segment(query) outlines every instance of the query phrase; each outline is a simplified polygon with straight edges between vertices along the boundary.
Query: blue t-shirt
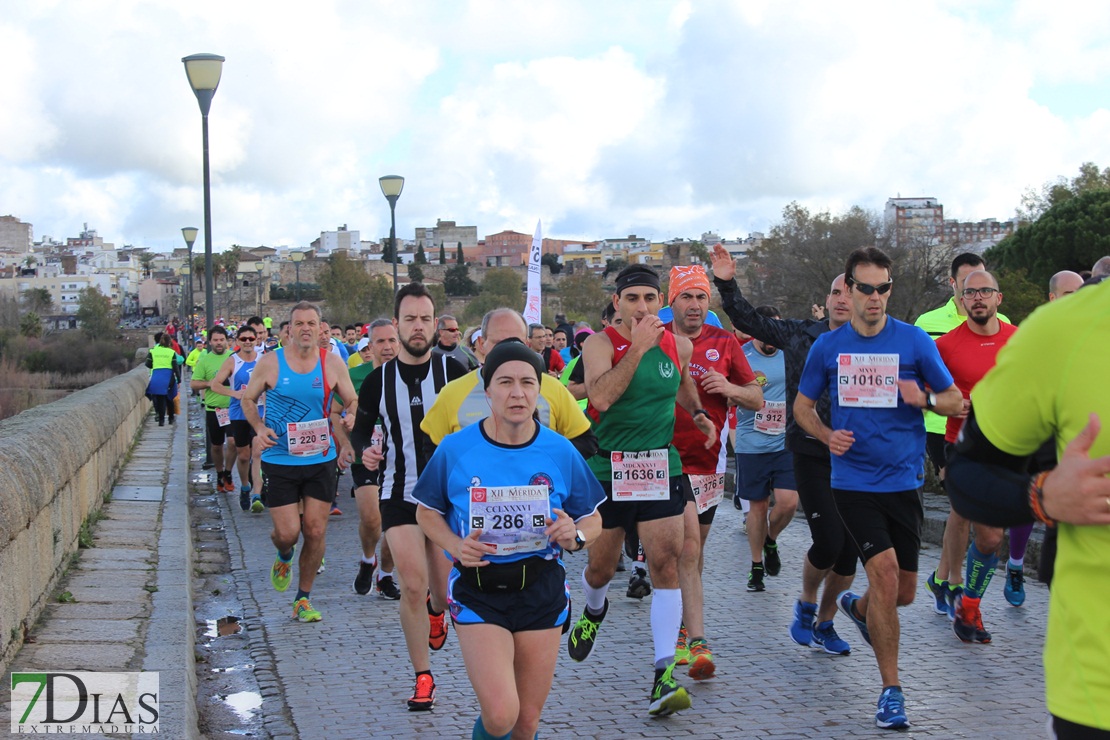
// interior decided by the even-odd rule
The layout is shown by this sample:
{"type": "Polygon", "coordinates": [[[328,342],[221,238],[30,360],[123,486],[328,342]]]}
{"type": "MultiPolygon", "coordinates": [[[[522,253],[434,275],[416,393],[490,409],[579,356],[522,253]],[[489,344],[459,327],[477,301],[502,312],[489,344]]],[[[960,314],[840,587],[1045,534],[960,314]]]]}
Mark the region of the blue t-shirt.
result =
{"type": "MultiPolygon", "coordinates": [[[[422,505],[443,514],[452,531],[464,539],[469,533],[470,488],[546,484],[549,492],[548,516],[553,516],[550,509],[560,508],[576,521],[593,513],[605,498],[604,491],[576,448],[563,436],[537,423],[537,434],[526,445],[508,446],[491,441],[485,434],[482,423],[475,423],[445,437],[422,472],[413,489],[413,497],[422,505]]],[[[548,543],[544,549],[505,555],[487,555],[484,559],[494,562],[510,562],[537,555],[549,559],[559,557],[559,548],[548,543]]]]}
{"type": "Polygon", "coordinates": [[[782,422],[778,425],[769,420],[761,422],[760,426],[765,430],[782,429],[778,434],[756,430],[755,425],[756,412],[737,407],[736,412],[737,418],[735,444],[736,451],[743,454],[762,454],[785,450],[785,419],[786,385],[783,351],[777,350],[772,356],[767,356],[757,350],[751,341],[743,345],[743,352],[763,392],[764,404],[763,415],[776,414],[782,422]]]}
{"type": "MultiPolygon", "coordinates": [[[[665,306],[659,310],[658,317],[664,324],[669,323],[673,321],[673,309],[669,306],[665,306]]],[[[721,328],[723,328],[719,318],[714,311],[710,310],[706,317],[705,324],[721,328]]]]}
{"type": "MultiPolygon", "coordinates": [[[[923,330],[888,316],[883,330],[874,337],[862,337],[848,324],[819,337],[811,349],[799,383],[799,393],[816,400],[827,389],[831,402],[832,429],[844,429],[854,433],[854,444],[843,456],[831,455],[833,488],[874,492],[895,492],[918,489],[924,482],[925,429],[922,410],[905,403],[897,392],[897,406],[889,408],[865,408],[843,405],[838,390],[850,380],[843,368],[850,355],[894,354],[898,356],[898,379],[916,381],[920,387],[926,383],[934,391],[944,391],[953,385],[953,378],[943,363],[933,341],[923,330]]],[[[878,380],[889,387],[894,377],[878,380]]]]}
{"type": "Polygon", "coordinates": [[[328,419],[330,394],[325,395],[324,379],[319,356],[314,369],[308,373],[301,374],[293,371],[285,360],[285,349],[279,349],[274,352],[278,359],[279,369],[276,387],[266,391],[266,412],[265,425],[279,435],[275,446],[265,449],[261,456],[262,462],[285,465],[310,465],[334,460],[336,456],[336,446],[328,425],[317,424],[318,429],[300,436],[302,442],[311,436],[318,440],[321,431],[327,428],[328,448],[318,454],[296,455],[290,453],[288,424],[314,422],[328,419]]]}

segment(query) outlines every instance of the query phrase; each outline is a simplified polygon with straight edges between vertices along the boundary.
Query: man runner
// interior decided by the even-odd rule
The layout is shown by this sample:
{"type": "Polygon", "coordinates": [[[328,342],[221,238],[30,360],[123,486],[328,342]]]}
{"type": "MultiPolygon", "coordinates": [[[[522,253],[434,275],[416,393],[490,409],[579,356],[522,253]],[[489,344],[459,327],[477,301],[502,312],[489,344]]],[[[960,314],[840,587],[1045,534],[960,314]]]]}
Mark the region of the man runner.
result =
{"type": "Polygon", "coordinates": [[[231,354],[229,346],[227,329],[216,324],[208,331],[208,349],[198,358],[191,377],[190,388],[195,391],[204,390],[203,404],[206,411],[206,435],[210,450],[210,456],[217,473],[216,490],[222,492],[233,492],[234,486],[230,468],[236,453],[233,441],[229,436],[230,424],[229,408],[231,399],[212,390],[214,377],[231,354]]]}
{"type": "MultiPolygon", "coordinates": [[[[231,434],[237,451],[236,466],[239,474],[240,488],[239,503],[241,510],[261,513],[264,507],[260,496],[255,487],[261,487],[261,448],[255,449],[256,434],[244,415],[241,404],[242,392],[247,386],[259,359],[256,343],[257,337],[256,330],[248,324],[237,330],[238,350],[225,361],[213,379],[211,388],[216,393],[230,397],[229,413],[231,434]],[[230,379],[231,387],[225,384],[230,379]]],[[[258,403],[259,417],[264,417],[263,403],[258,403]]]]}

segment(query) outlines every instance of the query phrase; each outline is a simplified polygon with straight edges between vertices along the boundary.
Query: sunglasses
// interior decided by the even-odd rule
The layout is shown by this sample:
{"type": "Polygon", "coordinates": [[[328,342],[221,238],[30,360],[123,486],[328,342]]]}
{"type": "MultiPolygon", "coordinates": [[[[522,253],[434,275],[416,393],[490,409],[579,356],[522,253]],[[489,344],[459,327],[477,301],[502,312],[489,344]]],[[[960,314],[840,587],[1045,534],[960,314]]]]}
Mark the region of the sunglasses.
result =
{"type": "Polygon", "coordinates": [[[440,331],[454,333],[458,333],[460,329],[456,328],[445,328],[440,331]]]}
{"type": "Polygon", "coordinates": [[[962,296],[966,299],[972,299],[977,297],[988,298],[992,297],[995,293],[999,292],[998,289],[991,287],[986,287],[977,289],[967,288],[962,291],[962,296]]]}
{"type": "Polygon", "coordinates": [[[252,341],[252,342],[256,340],[256,336],[250,335],[242,335],[237,338],[241,341],[252,341]]]}
{"type": "Polygon", "coordinates": [[[884,295],[890,291],[892,287],[893,281],[891,280],[878,285],[872,285],[865,283],[861,283],[852,278],[848,278],[847,283],[857,289],[866,296],[870,296],[877,292],[879,295],[884,295]]]}

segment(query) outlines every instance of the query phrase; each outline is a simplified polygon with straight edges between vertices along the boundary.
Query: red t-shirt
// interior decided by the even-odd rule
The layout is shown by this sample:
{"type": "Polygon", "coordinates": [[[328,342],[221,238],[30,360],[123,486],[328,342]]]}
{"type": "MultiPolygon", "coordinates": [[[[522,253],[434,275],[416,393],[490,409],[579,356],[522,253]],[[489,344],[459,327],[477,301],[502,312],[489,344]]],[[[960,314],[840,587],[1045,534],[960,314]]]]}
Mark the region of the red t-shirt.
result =
{"type": "MultiPolygon", "coordinates": [[[[682,460],[684,472],[689,474],[708,475],[724,470],[726,451],[721,441],[727,438],[728,401],[723,395],[710,393],[701,387],[701,378],[711,369],[724,375],[732,385],[745,385],[756,380],[739,342],[731,332],[706,324],[697,338],[692,339],[693,350],[689,366],[690,374],[697,384],[701,404],[718,430],[719,437],[712,447],[705,449],[705,434],[696,427],[690,414],[677,404],[674,438],[673,442],[682,460]]],[[[666,328],[670,331],[674,329],[672,321],[666,328]]]]}
{"type": "Polygon", "coordinates": [[[565,367],[565,363],[557,349],[550,348],[548,363],[548,371],[556,373],[561,373],[565,367]]]}
{"type": "MultiPolygon", "coordinates": [[[[956,386],[960,389],[965,399],[969,398],[974,387],[996,363],[996,358],[999,351],[1018,328],[1004,321],[999,321],[1000,327],[998,332],[987,337],[970,331],[966,321],[936,340],[936,345],[943,361],[952,375],[956,386]]],[[[964,422],[962,418],[948,417],[945,438],[947,442],[954,443],[964,422]]]]}

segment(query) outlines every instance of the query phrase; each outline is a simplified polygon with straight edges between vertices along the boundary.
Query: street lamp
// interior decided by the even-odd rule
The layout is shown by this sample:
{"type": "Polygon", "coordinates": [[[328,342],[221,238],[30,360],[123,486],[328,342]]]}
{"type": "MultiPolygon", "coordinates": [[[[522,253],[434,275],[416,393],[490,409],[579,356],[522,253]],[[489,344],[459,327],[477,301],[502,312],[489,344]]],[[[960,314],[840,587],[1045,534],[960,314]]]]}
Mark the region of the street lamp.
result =
{"type": "Polygon", "coordinates": [[[236,272],[237,294],[236,298],[238,304],[239,316],[242,317],[243,311],[242,291],[242,287],[246,277],[246,274],[242,272],[236,272]]]}
{"type": "Polygon", "coordinates": [[[262,275],[265,265],[264,261],[257,261],[254,263],[258,278],[257,288],[258,294],[258,311],[256,315],[260,317],[262,316],[262,275]]]}
{"type": "Polygon", "coordinates": [[[380,187],[390,206],[391,218],[391,228],[390,232],[393,266],[393,286],[395,295],[398,289],[397,282],[397,265],[398,259],[395,229],[395,205],[401,194],[404,184],[404,178],[396,175],[387,175],[379,178],[380,187]]]}
{"type": "Polygon", "coordinates": [[[214,323],[213,286],[213,265],[211,223],[210,178],[208,131],[208,116],[211,103],[221,78],[222,68],[225,57],[213,54],[195,54],[182,58],[189,82],[196,96],[202,115],[204,223],[205,235],[205,265],[206,287],[205,298],[207,327],[211,327],[214,323]]]}
{"type": "Polygon", "coordinates": [[[303,261],[305,254],[302,252],[295,251],[290,253],[290,258],[293,262],[295,266],[296,278],[296,301],[300,303],[300,291],[299,268],[300,262],[303,261]]]}
{"type": "Polygon", "coordinates": [[[191,295],[187,297],[185,293],[185,288],[187,284],[191,284],[191,264],[184,264],[179,269],[179,274],[185,279],[181,282],[182,292],[182,319],[184,326],[184,331],[189,336],[183,336],[181,343],[183,347],[187,344],[191,344],[192,334],[191,317],[186,316],[187,300],[191,303],[191,295]]]}
{"type": "Polygon", "coordinates": [[[186,242],[188,250],[188,264],[190,271],[185,273],[188,277],[188,330],[191,335],[194,330],[192,318],[193,318],[193,304],[194,295],[192,278],[193,256],[192,249],[199,230],[195,227],[183,227],[181,231],[186,242]]]}

